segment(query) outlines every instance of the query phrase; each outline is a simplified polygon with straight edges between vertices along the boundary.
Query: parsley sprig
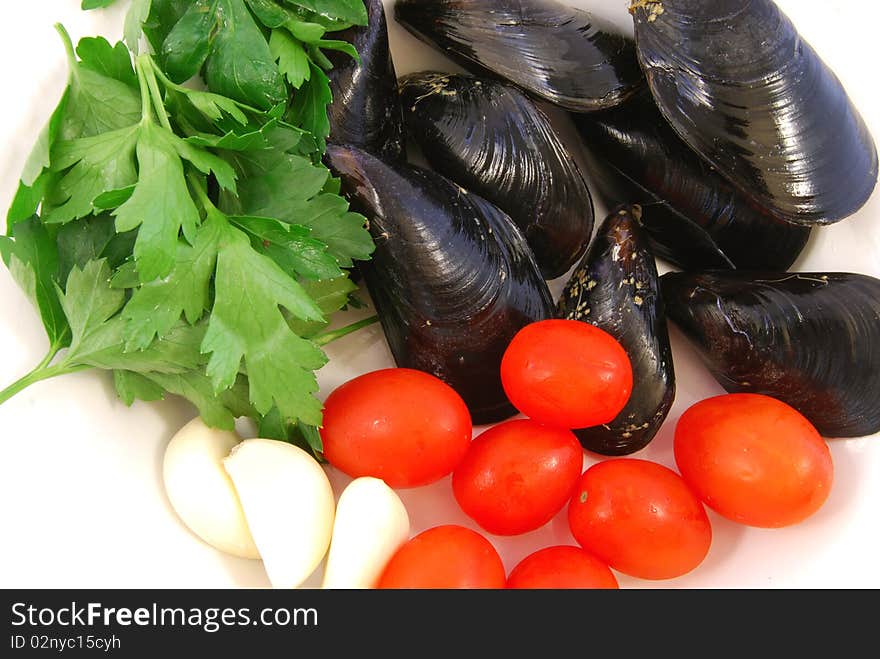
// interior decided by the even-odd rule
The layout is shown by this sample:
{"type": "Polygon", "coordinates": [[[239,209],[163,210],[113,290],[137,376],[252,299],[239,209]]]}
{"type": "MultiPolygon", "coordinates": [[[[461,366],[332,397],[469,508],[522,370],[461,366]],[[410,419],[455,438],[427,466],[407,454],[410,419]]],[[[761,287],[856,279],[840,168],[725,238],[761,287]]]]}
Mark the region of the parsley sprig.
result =
{"type": "MultiPolygon", "coordinates": [[[[67,88],[27,162],[7,218],[7,235],[0,237],[0,256],[39,312],[49,340],[49,352],[33,371],[0,392],[0,403],[37,381],[89,368],[111,370],[119,397],[126,403],[178,395],[192,402],[209,425],[232,429],[236,417],[252,417],[264,435],[298,442],[320,455],[321,406],[315,373],[328,359],[320,346],[374,321],[370,319],[327,332],[331,315],[356,301],[348,270],[356,261],[368,259],[374,247],[361,216],[351,212],[321,158],[328,129],[325,105],[331,101],[324,71],[331,65],[321,51],[334,48],[358,56],[349,43],[327,38],[326,33],[367,21],[362,0],[146,0],[134,0],[126,18],[125,41],[112,45],[101,37],[84,37],[75,48],[64,27],[58,26],[71,66],[67,88]],[[153,52],[142,52],[138,43],[143,32],[153,52]],[[188,83],[199,74],[206,85],[188,83]]],[[[83,1],[84,9],[109,5],[112,0],[83,1]]]]}

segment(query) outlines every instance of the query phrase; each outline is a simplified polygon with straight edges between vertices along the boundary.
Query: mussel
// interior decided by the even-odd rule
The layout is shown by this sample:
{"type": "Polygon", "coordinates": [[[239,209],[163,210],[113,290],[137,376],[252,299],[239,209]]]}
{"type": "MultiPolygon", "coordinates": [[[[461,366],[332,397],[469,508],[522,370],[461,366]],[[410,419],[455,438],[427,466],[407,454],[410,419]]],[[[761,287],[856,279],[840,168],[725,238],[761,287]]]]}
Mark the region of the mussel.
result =
{"type": "Polygon", "coordinates": [[[643,91],[618,108],[596,113],[572,115],[582,139],[592,183],[608,208],[623,203],[640,203],[643,208],[642,222],[658,256],[684,269],[695,270],[724,268],[788,270],[802,252],[810,236],[811,228],[781,221],[760,208],[719,174],[681,139],[664,119],[649,93],[643,91]]]}
{"type": "Polygon", "coordinates": [[[500,378],[501,357],[514,334],[526,324],[553,316],[553,299],[523,235],[508,217],[490,203],[433,172],[403,163],[390,164],[354,147],[329,146],[326,154],[329,167],[341,180],[343,192],[349,197],[353,208],[367,216],[376,248],[371,260],[362,264],[363,275],[397,366],[423,370],[444,380],[462,396],[476,424],[494,423],[517,413],[505,395],[500,378]]]}
{"type": "Polygon", "coordinates": [[[566,273],[585,252],[593,230],[593,203],[585,182],[570,153],[555,132],[547,116],[517,88],[507,83],[465,75],[452,75],[433,72],[421,72],[402,77],[399,84],[407,134],[420,148],[432,169],[491,202],[510,216],[525,235],[545,279],[554,279],[566,273]]]}
{"type": "Polygon", "coordinates": [[[880,280],[866,275],[849,273],[766,273],[730,271],[705,273],[667,273],[660,279],[669,317],[694,344],[716,379],[729,392],[763,393],[786,402],[807,417],[824,437],[858,437],[880,432],[880,280]]]}
{"type": "Polygon", "coordinates": [[[590,451],[606,455],[627,455],[644,448],[654,437],[668,414],[675,397],[674,368],[655,259],[639,222],[641,207],[634,205],[616,208],[600,226],[587,254],[572,275],[558,301],[557,312],[558,317],[584,321],[603,329],[619,341],[629,355],[633,371],[633,388],[630,399],[618,416],[608,424],[574,431],[583,446],[590,451]]]}
{"type": "Polygon", "coordinates": [[[335,143],[353,145],[387,159],[401,159],[404,154],[404,141],[403,120],[397,94],[397,77],[389,45],[386,18],[382,0],[365,0],[369,24],[350,28],[335,37],[352,43],[360,57],[360,63],[346,54],[330,52],[329,57],[334,66],[328,73],[333,101],[328,107],[328,116],[330,123],[330,140],[335,143]]]}
{"type": "Polygon", "coordinates": [[[638,54],[650,89],[661,110],[676,132],[696,151],[757,204],[785,221],[809,225],[834,223],[856,212],[870,197],[878,176],[878,152],[869,131],[838,78],[799,34],[789,18],[770,0],[631,0],[638,54]]]}
{"type": "Polygon", "coordinates": [[[514,83],[535,96],[575,112],[584,112],[613,106],[623,101],[644,83],[632,39],[614,26],[589,13],[552,0],[398,0],[395,5],[395,19],[420,39],[444,51],[468,70],[500,77],[514,83]]]}

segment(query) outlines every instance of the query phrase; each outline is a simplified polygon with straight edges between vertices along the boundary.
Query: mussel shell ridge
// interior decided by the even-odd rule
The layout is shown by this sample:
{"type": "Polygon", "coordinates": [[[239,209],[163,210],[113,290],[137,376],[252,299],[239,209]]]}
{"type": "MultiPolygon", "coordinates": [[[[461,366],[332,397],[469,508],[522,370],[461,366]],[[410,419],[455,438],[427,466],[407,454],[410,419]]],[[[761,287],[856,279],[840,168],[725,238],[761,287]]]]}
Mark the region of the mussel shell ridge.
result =
{"type": "Polygon", "coordinates": [[[856,212],[869,199],[878,177],[878,155],[873,139],[838,78],[799,34],[789,18],[770,0],[631,0],[638,52],[650,89],[661,110],[678,135],[759,206],[788,222],[811,225],[834,223],[856,212]]]}
{"type": "Polygon", "coordinates": [[[649,93],[640,93],[621,106],[607,111],[572,116],[581,135],[592,183],[607,207],[636,202],[643,207],[642,221],[657,256],[687,270],[729,268],[787,270],[806,247],[812,228],[782,221],[760,208],[719,174],[684,142],[666,122],[649,93]]]}
{"type": "Polygon", "coordinates": [[[525,235],[545,278],[553,279],[566,273],[585,252],[593,230],[593,203],[585,182],[573,158],[555,132],[547,116],[516,87],[498,81],[470,76],[424,72],[404,76],[399,83],[407,133],[419,146],[433,169],[473,192],[479,194],[509,215],[525,235]]]}
{"type": "Polygon", "coordinates": [[[389,45],[386,17],[382,0],[366,0],[368,22],[367,26],[355,26],[333,37],[351,42],[360,56],[360,62],[343,53],[330,52],[329,57],[334,66],[328,73],[333,101],[327,108],[331,128],[329,139],[334,143],[352,145],[387,159],[401,159],[404,153],[404,138],[403,119],[397,95],[397,77],[389,45]]]}
{"type": "Polygon", "coordinates": [[[585,112],[614,106],[622,102],[644,83],[632,39],[614,26],[586,12],[552,0],[398,0],[395,5],[395,19],[420,39],[442,50],[470,71],[500,77],[519,86],[535,96],[575,112],[585,112]]]}
{"type": "Polygon", "coordinates": [[[637,206],[616,208],[600,226],[587,254],[568,282],[558,302],[557,316],[591,323],[607,332],[621,343],[629,356],[633,371],[633,388],[629,401],[617,417],[606,425],[574,430],[585,449],[605,455],[627,455],[644,448],[654,437],[667,416],[675,398],[675,377],[670,344],[655,261],[638,219],[641,209],[637,206]]]}
{"type": "Polygon", "coordinates": [[[880,280],[866,275],[846,273],[761,273],[735,271],[704,273],[667,273],[660,279],[669,316],[697,349],[717,381],[729,392],[761,393],[785,401],[809,419],[824,437],[858,437],[880,432],[880,280]]]}
{"type": "Polygon", "coordinates": [[[462,396],[476,424],[494,423],[517,413],[505,395],[500,378],[500,364],[504,351],[516,332],[528,323],[553,316],[552,296],[520,231],[505,214],[480,197],[466,191],[434,172],[403,164],[391,164],[352,147],[329,146],[327,152],[328,165],[341,180],[344,193],[349,197],[353,208],[366,215],[376,247],[371,260],[362,264],[363,275],[397,366],[423,370],[444,380],[462,396]]]}

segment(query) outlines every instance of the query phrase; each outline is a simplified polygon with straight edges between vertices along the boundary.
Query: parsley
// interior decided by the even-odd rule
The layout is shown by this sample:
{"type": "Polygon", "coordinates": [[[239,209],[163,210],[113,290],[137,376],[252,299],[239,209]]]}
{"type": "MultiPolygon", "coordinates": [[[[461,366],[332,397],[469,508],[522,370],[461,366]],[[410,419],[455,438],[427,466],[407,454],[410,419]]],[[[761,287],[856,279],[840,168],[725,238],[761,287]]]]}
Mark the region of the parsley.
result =
{"type": "MultiPolygon", "coordinates": [[[[70,66],[69,84],[26,164],[7,218],[7,235],[0,237],[0,255],[39,313],[49,340],[49,352],[33,371],[0,392],[0,403],[39,380],[89,368],[111,370],[118,395],[126,404],[173,395],[188,398],[209,425],[231,429],[236,418],[248,416],[273,437],[291,440],[320,455],[321,408],[314,371],[326,364],[323,344],[375,321],[374,317],[331,332],[325,331],[334,312],[357,303],[348,269],[371,256],[373,245],[362,216],[352,213],[321,158],[328,129],[326,107],[331,101],[323,50],[339,50],[358,56],[349,43],[326,38],[327,33],[367,22],[362,0],[134,0],[126,17],[123,44],[87,36],[75,47],[59,25],[70,66]],[[207,89],[183,83],[197,74],[203,78],[207,89]],[[152,52],[140,52],[140,36],[144,34],[152,52]]],[[[83,0],[84,10],[108,6],[113,0],[83,0]]]]}

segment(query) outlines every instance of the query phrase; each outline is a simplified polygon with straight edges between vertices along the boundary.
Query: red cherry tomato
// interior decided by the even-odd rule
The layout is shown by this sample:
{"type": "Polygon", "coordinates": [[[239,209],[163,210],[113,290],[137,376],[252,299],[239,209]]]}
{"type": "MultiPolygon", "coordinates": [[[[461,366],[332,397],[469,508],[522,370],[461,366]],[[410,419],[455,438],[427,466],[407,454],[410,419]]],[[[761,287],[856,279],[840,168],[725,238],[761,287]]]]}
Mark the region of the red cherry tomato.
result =
{"type": "Polygon", "coordinates": [[[463,400],[451,387],[439,379],[422,371],[400,368],[390,368],[361,375],[338,387],[327,397],[324,407],[324,423],[321,433],[325,457],[331,464],[352,477],[371,476],[383,479],[390,487],[401,488],[420,486],[436,481],[452,472],[469,447],[472,436],[471,416],[463,400]]]}
{"type": "Polygon", "coordinates": [[[516,589],[618,589],[619,585],[616,578],[608,566],[588,552],[578,547],[570,546],[552,546],[540,550],[528,556],[515,566],[508,577],[507,588],[516,589]]]}
{"type": "Polygon", "coordinates": [[[583,449],[571,431],[542,425],[530,420],[519,419],[501,423],[485,431],[477,437],[453,473],[452,483],[454,495],[462,510],[489,533],[500,535],[515,535],[536,529],[545,524],[564,507],[583,468],[583,449]]]}
{"type": "Polygon", "coordinates": [[[488,589],[505,588],[505,570],[501,559],[493,545],[482,535],[470,529],[455,525],[444,525],[429,529],[417,535],[400,547],[387,564],[376,588],[385,589],[488,589]]]}
{"type": "Polygon", "coordinates": [[[541,423],[572,429],[591,427],[612,421],[629,400],[633,384],[631,364],[623,347],[608,333],[588,323],[572,320],[553,319],[528,324],[515,335],[502,357],[501,374],[503,387],[512,404],[525,415],[541,423]]]}
{"type": "Polygon", "coordinates": [[[675,460],[682,476],[707,506],[735,522],[758,527],[780,527],[798,523],[816,512],[829,496],[833,479],[832,457],[827,445],[813,425],[799,412],[782,401],[759,394],[729,394],[706,399],[690,407],[681,417],[676,427],[674,442],[675,460]]]}
{"type": "Polygon", "coordinates": [[[667,579],[683,575],[697,567],[704,559],[710,547],[712,534],[709,520],[702,504],[680,476],[665,466],[644,460],[621,458],[597,463],[585,471],[575,488],[568,511],[570,529],[578,543],[612,568],[625,574],[645,579],[667,579]]]}

